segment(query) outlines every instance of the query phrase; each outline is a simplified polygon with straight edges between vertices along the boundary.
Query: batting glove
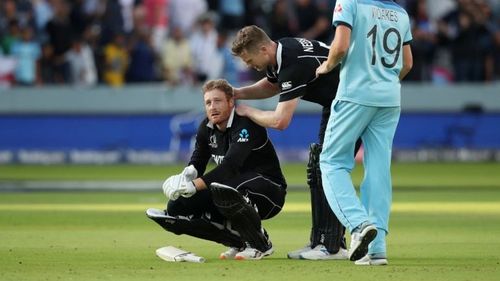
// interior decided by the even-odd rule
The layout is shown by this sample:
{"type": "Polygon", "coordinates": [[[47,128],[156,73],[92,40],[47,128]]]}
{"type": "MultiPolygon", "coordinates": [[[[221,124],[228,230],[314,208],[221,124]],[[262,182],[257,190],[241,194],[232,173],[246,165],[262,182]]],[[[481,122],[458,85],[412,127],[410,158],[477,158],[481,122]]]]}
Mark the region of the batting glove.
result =
{"type": "Polygon", "coordinates": [[[193,165],[190,165],[186,167],[181,174],[184,175],[187,181],[191,181],[197,178],[198,173],[196,169],[193,165]]]}

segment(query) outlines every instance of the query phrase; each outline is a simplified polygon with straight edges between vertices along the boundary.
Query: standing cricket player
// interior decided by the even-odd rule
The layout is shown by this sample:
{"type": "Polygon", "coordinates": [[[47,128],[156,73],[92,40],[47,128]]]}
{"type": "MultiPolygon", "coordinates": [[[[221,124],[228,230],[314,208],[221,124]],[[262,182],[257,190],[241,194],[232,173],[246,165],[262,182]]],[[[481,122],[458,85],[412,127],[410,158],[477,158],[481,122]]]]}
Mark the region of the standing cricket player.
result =
{"type": "Polygon", "coordinates": [[[328,58],[316,71],[319,77],[329,72],[341,62],[340,81],[336,99],[332,105],[332,113],[328,122],[323,150],[320,156],[320,164],[325,193],[331,207],[337,216],[351,233],[351,243],[348,257],[358,265],[387,265],[386,239],[392,196],[392,188],[390,170],[392,144],[400,113],[400,82],[410,70],[412,65],[410,21],[406,11],[393,1],[381,0],[337,0],[332,23],[336,26],[336,34],[331,46],[328,58]],[[355,163],[352,154],[356,141],[360,136],[364,145],[364,177],[361,187],[361,199],[357,197],[350,175],[355,163]]]}
{"type": "MultiPolygon", "coordinates": [[[[325,44],[318,41],[301,38],[282,38],[276,41],[271,40],[263,30],[256,26],[247,26],[238,31],[232,45],[232,53],[241,58],[248,66],[260,71],[266,71],[267,77],[249,86],[234,89],[235,99],[259,99],[266,98],[279,94],[279,102],[274,111],[265,111],[239,104],[236,110],[240,114],[248,117],[261,126],[283,130],[288,127],[298,103],[301,99],[321,105],[323,108],[318,138],[319,143],[311,144],[307,172],[307,180],[310,188],[312,216],[312,225],[309,244],[305,247],[288,253],[288,258],[314,260],[347,259],[347,253],[344,236],[345,229],[330,208],[324,194],[321,179],[321,172],[319,168],[319,155],[321,151],[327,122],[330,115],[330,106],[335,97],[336,89],[338,82],[338,71],[333,71],[321,77],[316,78],[316,68],[328,57],[329,47],[325,44]]],[[[360,145],[352,150],[353,155],[360,145]]]]}
{"type": "Polygon", "coordinates": [[[195,149],[188,165],[181,174],[169,177],[163,184],[163,191],[170,199],[166,210],[149,209],[146,214],[166,230],[178,234],[185,234],[223,244],[230,247],[226,252],[221,253],[220,259],[258,260],[273,253],[273,247],[267,233],[261,225],[261,220],[272,218],[280,212],[284,203],[286,191],[286,185],[274,147],[268,137],[266,129],[256,124],[248,118],[235,114],[232,86],[225,80],[210,80],[202,87],[207,118],[201,122],[197,133],[195,149]],[[211,157],[218,166],[205,174],[206,166],[211,157]]]}

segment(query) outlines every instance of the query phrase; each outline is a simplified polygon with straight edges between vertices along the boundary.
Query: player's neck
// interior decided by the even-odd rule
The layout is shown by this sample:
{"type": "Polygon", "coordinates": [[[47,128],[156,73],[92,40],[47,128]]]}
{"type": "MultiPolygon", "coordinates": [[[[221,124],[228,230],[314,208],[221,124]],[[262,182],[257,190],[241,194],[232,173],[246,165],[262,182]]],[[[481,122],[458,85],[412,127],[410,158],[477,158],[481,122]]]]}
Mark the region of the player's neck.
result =
{"type": "Polygon", "coordinates": [[[269,55],[271,59],[271,65],[274,69],[277,65],[277,59],[276,54],[277,56],[277,50],[278,44],[274,41],[273,40],[270,44],[269,53],[269,55]]]}
{"type": "Polygon", "coordinates": [[[216,124],[217,129],[222,132],[225,132],[227,128],[228,120],[225,121],[218,124],[216,124]]]}

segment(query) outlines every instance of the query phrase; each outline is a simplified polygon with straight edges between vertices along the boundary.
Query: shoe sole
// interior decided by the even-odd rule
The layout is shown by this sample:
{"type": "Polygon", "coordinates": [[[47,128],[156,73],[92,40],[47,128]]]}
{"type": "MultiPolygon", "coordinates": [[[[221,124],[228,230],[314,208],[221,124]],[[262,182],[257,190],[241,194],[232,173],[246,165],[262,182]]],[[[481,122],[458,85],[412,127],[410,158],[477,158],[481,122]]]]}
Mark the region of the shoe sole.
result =
{"type": "Polygon", "coordinates": [[[367,262],[359,263],[355,262],[355,265],[366,266],[381,266],[388,265],[388,261],[386,259],[380,260],[382,259],[374,259],[376,260],[371,260],[367,262]]]}
{"type": "Polygon", "coordinates": [[[350,261],[356,261],[364,257],[368,252],[368,246],[375,238],[377,234],[377,229],[373,226],[363,230],[367,232],[364,234],[362,239],[360,243],[356,249],[352,252],[350,257],[349,258],[350,261]]]}

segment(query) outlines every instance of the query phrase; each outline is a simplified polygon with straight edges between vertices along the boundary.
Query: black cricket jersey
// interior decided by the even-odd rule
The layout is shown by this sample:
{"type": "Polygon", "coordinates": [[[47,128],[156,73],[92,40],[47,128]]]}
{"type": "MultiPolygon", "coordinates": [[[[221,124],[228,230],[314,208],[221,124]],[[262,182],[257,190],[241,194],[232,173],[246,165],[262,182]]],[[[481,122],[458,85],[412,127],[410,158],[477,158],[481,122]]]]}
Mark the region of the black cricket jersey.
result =
{"type": "Polygon", "coordinates": [[[300,97],[304,100],[319,104],[328,108],[335,97],[339,81],[339,66],[327,74],[321,75],[317,78],[315,73],[318,66],[328,58],[329,46],[322,42],[300,38],[283,38],[275,42],[278,44],[276,57],[277,61],[277,66],[267,68],[267,78],[270,83],[278,83],[281,91],[279,101],[281,102],[291,100],[295,98],[300,97]]]}
{"type": "Polygon", "coordinates": [[[199,174],[206,184],[209,185],[213,182],[223,182],[245,172],[255,172],[285,187],[286,187],[286,182],[281,170],[279,161],[273,145],[268,137],[267,130],[263,127],[255,123],[248,118],[237,115],[233,109],[225,131],[221,131],[206,118],[201,123],[197,131],[195,148],[189,163],[195,166],[199,174]],[[207,164],[211,157],[217,165],[214,169],[204,175],[207,164]]]}

